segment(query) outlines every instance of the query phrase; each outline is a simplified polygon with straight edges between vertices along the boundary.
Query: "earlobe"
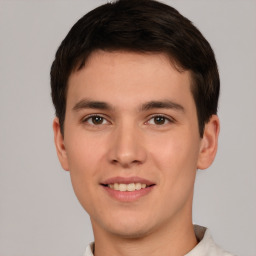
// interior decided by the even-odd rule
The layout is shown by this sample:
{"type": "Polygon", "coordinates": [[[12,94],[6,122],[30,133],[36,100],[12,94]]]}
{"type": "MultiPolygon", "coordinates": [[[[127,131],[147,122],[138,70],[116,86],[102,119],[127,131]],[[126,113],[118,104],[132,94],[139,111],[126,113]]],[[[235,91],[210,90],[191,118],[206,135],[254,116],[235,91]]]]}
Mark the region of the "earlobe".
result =
{"type": "Polygon", "coordinates": [[[198,169],[205,169],[209,167],[212,163],[216,155],[218,144],[218,139],[220,127],[220,124],[219,119],[217,115],[212,115],[208,123],[205,124],[204,134],[201,143],[198,161],[197,166],[198,169]]]}
{"type": "Polygon", "coordinates": [[[66,150],[64,143],[64,139],[62,134],[61,131],[60,127],[59,120],[56,116],[53,121],[53,122],[54,140],[57,154],[61,165],[63,169],[67,171],[69,170],[68,163],[67,155],[66,150]]]}

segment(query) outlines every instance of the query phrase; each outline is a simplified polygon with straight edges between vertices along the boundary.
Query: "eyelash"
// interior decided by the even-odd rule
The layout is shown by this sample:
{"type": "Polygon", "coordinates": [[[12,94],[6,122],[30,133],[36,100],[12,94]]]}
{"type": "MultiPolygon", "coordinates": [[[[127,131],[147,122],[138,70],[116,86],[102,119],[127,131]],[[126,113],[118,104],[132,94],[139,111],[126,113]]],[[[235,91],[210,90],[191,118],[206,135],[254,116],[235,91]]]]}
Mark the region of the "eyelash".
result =
{"type": "MultiPolygon", "coordinates": [[[[149,120],[145,123],[149,123],[150,120],[156,118],[157,117],[164,118],[165,122],[168,121],[168,123],[174,123],[175,121],[173,118],[165,116],[165,115],[160,114],[157,114],[150,116],[150,119],[147,119],[149,120]]],[[[155,124],[153,125],[161,126],[166,125],[166,123],[159,125],[160,124],[155,124]]]]}
{"type": "Polygon", "coordinates": [[[95,124],[91,124],[87,121],[93,118],[98,118],[96,117],[104,119],[103,120],[103,122],[107,120],[104,116],[97,114],[91,114],[93,115],[86,116],[86,117],[82,119],[82,123],[86,123],[92,126],[98,126],[95,124]]]}
{"type": "MultiPolygon", "coordinates": [[[[146,125],[147,123],[150,125],[162,126],[166,125],[166,120],[169,123],[174,123],[175,121],[174,119],[170,117],[166,117],[165,115],[159,114],[154,114],[156,115],[151,115],[148,120],[148,121],[145,122],[146,125]],[[155,118],[157,117],[164,118],[164,124],[150,124],[149,123],[150,120],[155,118]]],[[[103,120],[103,122],[106,121],[109,123],[109,121],[103,116],[99,114],[91,114],[93,115],[86,116],[86,117],[82,119],[82,123],[87,123],[89,125],[93,126],[104,125],[104,123],[103,123],[96,125],[98,124],[93,124],[88,122],[88,120],[92,119],[93,118],[102,118],[103,120]]]]}

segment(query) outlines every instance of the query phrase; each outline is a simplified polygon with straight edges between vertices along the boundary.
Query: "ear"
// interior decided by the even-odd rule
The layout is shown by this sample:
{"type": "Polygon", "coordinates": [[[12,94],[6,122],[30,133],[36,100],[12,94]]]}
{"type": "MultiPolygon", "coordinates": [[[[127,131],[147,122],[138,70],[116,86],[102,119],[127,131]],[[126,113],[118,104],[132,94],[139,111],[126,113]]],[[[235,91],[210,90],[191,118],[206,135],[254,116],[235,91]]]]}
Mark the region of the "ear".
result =
{"type": "Polygon", "coordinates": [[[56,117],[53,122],[54,140],[57,153],[60,163],[63,169],[67,171],[69,170],[68,163],[67,155],[64,143],[64,139],[60,128],[59,119],[56,117]]]}
{"type": "Polygon", "coordinates": [[[220,124],[219,119],[217,115],[212,115],[212,116],[209,121],[205,126],[203,137],[201,141],[201,143],[198,161],[197,166],[198,169],[205,169],[209,167],[212,163],[215,157],[217,151],[218,143],[218,139],[220,128],[220,124]]]}

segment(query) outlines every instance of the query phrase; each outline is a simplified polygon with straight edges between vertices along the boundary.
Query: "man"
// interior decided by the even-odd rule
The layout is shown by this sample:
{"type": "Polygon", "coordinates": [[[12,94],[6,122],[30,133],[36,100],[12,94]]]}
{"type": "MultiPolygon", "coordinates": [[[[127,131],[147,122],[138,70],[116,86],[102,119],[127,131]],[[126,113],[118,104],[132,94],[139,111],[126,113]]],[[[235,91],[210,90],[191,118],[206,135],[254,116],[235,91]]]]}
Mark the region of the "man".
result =
{"type": "Polygon", "coordinates": [[[121,0],[100,6],[83,17],[74,25],[59,47],[51,69],[51,77],[52,99],[57,112],[53,124],[56,149],[62,167],[70,173],[72,184],[79,201],[90,216],[94,234],[95,242],[86,248],[85,256],[132,255],[162,255],[230,255],[214,244],[208,230],[192,224],[192,206],[194,182],[197,169],[207,169],[214,159],[217,149],[219,129],[217,110],[219,91],[219,76],[214,54],[208,42],[191,22],[171,7],[155,1],[147,0],[121,0]]]}

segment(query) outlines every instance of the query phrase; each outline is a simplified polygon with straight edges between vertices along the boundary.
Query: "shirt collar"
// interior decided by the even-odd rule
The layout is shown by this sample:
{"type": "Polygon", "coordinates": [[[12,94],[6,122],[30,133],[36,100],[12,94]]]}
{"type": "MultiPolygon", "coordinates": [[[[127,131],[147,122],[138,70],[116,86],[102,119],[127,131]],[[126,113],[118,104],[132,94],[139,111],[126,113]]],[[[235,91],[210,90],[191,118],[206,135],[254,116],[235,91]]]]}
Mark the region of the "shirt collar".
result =
{"type": "MultiPolygon", "coordinates": [[[[217,256],[215,255],[222,256],[232,256],[232,255],[224,251],[219,247],[215,244],[212,238],[208,229],[204,227],[198,225],[194,225],[194,230],[198,243],[190,252],[185,255],[186,256],[217,256]]],[[[84,254],[84,256],[94,256],[93,254],[94,248],[94,244],[93,242],[88,245],[84,254]]]]}

